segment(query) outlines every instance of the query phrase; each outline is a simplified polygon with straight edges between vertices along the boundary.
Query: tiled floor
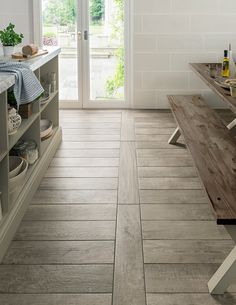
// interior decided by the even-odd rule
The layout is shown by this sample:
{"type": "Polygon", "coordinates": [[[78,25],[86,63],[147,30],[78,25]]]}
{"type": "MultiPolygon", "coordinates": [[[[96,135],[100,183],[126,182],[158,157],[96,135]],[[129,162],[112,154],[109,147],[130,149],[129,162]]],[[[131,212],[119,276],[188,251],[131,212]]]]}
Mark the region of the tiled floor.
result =
{"type": "MultiPolygon", "coordinates": [[[[216,225],[205,194],[190,155],[183,145],[169,146],[166,142],[176,126],[171,113],[164,111],[148,111],[94,110],[90,111],[64,110],[61,114],[61,124],[63,128],[63,142],[44,178],[30,206],[0,267],[0,305],[199,305],[236,304],[236,294],[228,293],[220,297],[212,297],[208,294],[207,282],[234,245],[224,229],[216,225]]],[[[230,291],[236,292],[236,286],[231,286],[230,291]]],[[[227,113],[223,113],[224,118],[228,119],[227,113]]]]}

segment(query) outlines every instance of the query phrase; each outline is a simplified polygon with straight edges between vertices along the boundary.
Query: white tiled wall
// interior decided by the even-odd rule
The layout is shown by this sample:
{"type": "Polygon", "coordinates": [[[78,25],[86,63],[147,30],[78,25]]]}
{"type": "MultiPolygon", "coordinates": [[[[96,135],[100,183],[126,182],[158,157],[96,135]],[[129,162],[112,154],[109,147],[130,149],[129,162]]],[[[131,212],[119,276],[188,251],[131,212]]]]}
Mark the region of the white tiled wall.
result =
{"type": "MultiPolygon", "coordinates": [[[[24,38],[23,43],[26,44],[30,42],[31,42],[32,28],[32,19],[31,5],[30,3],[34,0],[0,0],[0,29],[5,28],[10,22],[16,25],[16,32],[24,34],[24,38]]],[[[0,54],[2,53],[2,49],[0,44],[0,54]]]]}
{"type": "Polygon", "coordinates": [[[135,108],[167,108],[168,104],[166,98],[166,94],[180,94],[184,93],[189,94],[200,93],[204,95],[212,106],[224,106],[190,70],[188,64],[190,62],[214,62],[222,60],[223,50],[228,47],[229,42],[231,42],[236,53],[236,0],[134,0],[134,67],[134,102],[133,104],[135,108]]]}

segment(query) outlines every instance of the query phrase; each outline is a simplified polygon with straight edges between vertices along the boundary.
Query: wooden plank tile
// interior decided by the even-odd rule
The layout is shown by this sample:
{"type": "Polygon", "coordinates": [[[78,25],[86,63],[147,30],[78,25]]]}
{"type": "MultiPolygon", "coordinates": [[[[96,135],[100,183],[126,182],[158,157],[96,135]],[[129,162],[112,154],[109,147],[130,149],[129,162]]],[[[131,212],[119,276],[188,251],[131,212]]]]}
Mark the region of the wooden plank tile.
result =
{"type": "Polygon", "coordinates": [[[48,266],[46,265],[41,266],[23,265],[0,265],[0,292],[3,293],[78,293],[90,293],[95,292],[100,293],[111,293],[112,289],[113,267],[112,265],[84,265],[63,266],[53,265],[48,266]]]}
{"type": "Polygon", "coordinates": [[[63,136],[63,141],[90,141],[88,142],[95,141],[119,141],[120,139],[120,135],[82,135],[70,134],[66,134],[64,135],[63,136]]]}
{"type": "Polygon", "coordinates": [[[233,248],[234,244],[232,241],[228,240],[177,240],[144,240],[143,246],[144,248],[144,259],[145,263],[164,263],[168,264],[177,263],[216,263],[221,264],[224,259],[233,248]]]}
{"type": "Polygon", "coordinates": [[[202,189],[202,185],[199,179],[200,178],[139,178],[139,183],[140,189],[167,189],[165,190],[174,189],[182,189],[180,190],[189,189],[202,189]]]}
{"type": "Polygon", "coordinates": [[[179,220],[215,220],[213,213],[209,205],[203,204],[187,204],[189,205],[183,204],[145,204],[141,206],[141,214],[142,220],[174,220],[172,221],[179,220]]]}
{"type": "Polygon", "coordinates": [[[77,166],[88,167],[86,166],[95,167],[101,166],[104,167],[115,166],[115,167],[119,166],[119,158],[54,158],[51,163],[51,166],[55,166],[66,167],[70,166],[73,167],[77,166]]]}
{"type": "Polygon", "coordinates": [[[60,149],[64,149],[62,150],[68,149],[72,150],[77,149],[119,149],[120,147],[120,142],[118,141],[112,141],[108,142],[62,142],[61,146],[60,144],[60,149]]]}
{"type": "Polygon", "coordinates": [[[177,149],[181,149],[183,151],[187,150],[186,149],[186,147],[179,145],[171,145],[166,141],[155,142],[147,141],[139,141],[135,143],[137,149],[170,149],[174,150],[177,149]]]}
{"type": "Polygon", "coordinates": [[[21,223],[21,224],[15,236],[14,240],[113,240],[115,237],[115,222],[111,221],[31,221],[25,221],[21,223]]]}
{"type": "Polygon", "coordinates": [[[142,204],[149,203],[177,203],[175,204],[182,203],[186,204],[197,203],[207,203],[208,205],[208,198],[205,191],[203,190],[167,190],[169,191],[163,190],[140,190],[140,201],[142,204]]]}
{"type": "Polygon", "coordinates": [[[207,283],[211,277],[216,271],[220,264],[154,264],[149,264],[145,265],[145,269],[146,289],[148,293],[156,292],[175,293],[207,293],[208,291],[207,283]]]}
{"type": "Polygon", "coordinates": [[[160,128],[162,127],[156,128],[148,128],[136,127],[135,131],[136,135],[171,135],[174,131],[175,129],[171,127],[171,128],[166,127],[160,128]]]}
{"type": "Polygon", "coordinates": [[[144,277],[143,268],[142,245],[141,228],[139,210],[139,205],[119,205],[118,210],[117,226],[116,245],[115,267],[114,282],[113,305],[145,305],[145,298],[144,277]]]}
{"type": "Polygon", "coordinates": [[[104,149],[100,150],[96,149],[72,149],[74,150],[69,149],[65,149],[63,150],[58,150],[56,154],[55,155],[56,158],[80,158],[82,157],[87,158],[92,157],[99,158],[99,157],[103,158],[107,157],[106,158],[114,157],[112,158],[119,158],[120,153],[119,149],[104,149]]]}
{"type": "Polygon", "coordinates": [[[57,190],[64,189],[95,189],[117,189],[118,182],[118,178],[44,178],[41,183],[39,188],[42,189],[59,189],[57,190]]]}
{"type": "Polygon", "coordinates": [[[120,123],[121,121],[121,117],[98,117],[100,116],[92,117],[89,116],[85,117],[79,117],[81,118],[73,117],[62,117],[61,120],[62,125],[64,123],[77,122],[79,121],[81,123],[120,123]]]}
{"type": "Polygon", "coordinates": [[[46,178],[54,178],[58,177],[65,178],[80,178],[87,177],[94,178],[98,177],[102,178],[103,177],[109,177],[114,178],[118,177],[118,167],[49,167],[45,175],[46,178]]]}
{"type": "Polygon", "coordinates": [[[117,190],[37,190],[32,200],[31,204],[56,204],[54,205],[63,204],[94,204],[98,203],[111,204],[117,203],[117,190]]]}
{"type": "Polygon", "coordinates": [[[144,120],[146,121],[136,121],[135,119],[135,128],[143,128],[148,129],[157,128],[176,128],[176,122],[172,119],[159,118],[159,119],[154,122],[155,121],[148,122],[150,121],[144,120]]]}
{"type": "Polygon", "coordinates": [[[208,305],[220,305],[218,304],[231,305],[236,304],[236,295],[231,294],[227,294],[215,296],[214,297],[209,294],[210,293],[191,294],[187,293],[188,294],[179,294],[181,293],[173,294],[174,293],[168,294],[163,294],[157,293],[159,294],[147,294],[147,305],[197,305],[201,304],[208,305]]]}
{"type": "Polygon", "coordinates": [[[138,174],[137,170],[136,161],[135,146],[133,142],[122,142],[120,152],[120,161],[119,178],[118,199],[118,203],[125,204],[139,204],[138,178],[138,174]]]}
{"type": "Polygon", "coordinates": [[[137,154],[137,157],[140,158],[148,158],[169,157],[181,157],[190,156],[189,152],[187,150],[175,149],[138,149],[136,150],[137,154]]]}
{"type": "Polygon", "coordinates": [[[193,177],[197,177],[198,175],[196,170],[195,167],[139,167],[138,170],[139,177],[147,177],[145,178],[152,177],[176,177],[185,178],[189,177],[189,178],[193,177]]]}
{"type": "Polygon", "coordinates": [[[120,129],[108,128],[104,129],[100,128],[101,129],[93,128],[66,128],[64,129],[63,130],[63,134],[68,135],[76,134],[77,135],[120,135],[120,129]]]}
{"type": "Polygon", "coordinates": [[[116,220],[116,205],[109,204],[99,205],[93,205],[95,204],[87,205],[61,205],[57,206],[53,205],[42,205],[44,206],[33,205],[29,206],[24,217],[24,220],[61,220],[66,221],[66,220],[70,221],[83,220],[116,220]]]}
{"type": "Polygon", "coordinates": [[[112,294],[98,294],[92,293],[94,294],[0,294],[0,303],[6,305],[102,305],[111,305],[112,294]]]}
{"type": "Polygon", "coordinates": [[[13,241],[10,246],[1,264],[18,264],[22,265],[27,264],[27,265],[34,264],[38,265],[63,264],[63,265],[70,264],[102,264],[113,263],[114,259],[114,241],[13,241]]]}
{"type": "Polygon", "coordinates": [[[168,135],[138,135],[136,134],[135,140],[138,141],[159,141],[163,142],[164,141],[168,141],[170,136],[168,135]]]}
{"type": "Polygon", "coordinates": [[[200,239],[205,239],[209,240],[218,239],[230,239],[230,237],[225,230],[223,226],[217,226],[215,221],[142,221],[143,234],[143,238],[146,239],[193,239],[191,240],[200,239]]]}
{"type": "Polygon", "coordinates": [[[147,166],[154,167],[168,167],[166,166],[174,167],[178,166],[183,167],[185,166],[190,167],[194,166],[194,164],[192,158],[189,156],[179,156],[178,158],[174,157],[166,157],[162,156],[164,157],[154,158],[137,158],[137,162],[138,166],[143,167],[149,167],[147,166]]]}
{"type": "Polygon", "coordinates": [[[99,122],[101,121],[95,122],[88,122],[88,120],[81,122],[78,118],[77,121],[73,121],[73,122],[69,120],[66,122],[64,122],[60,121],[60,125],[61,125],[63,129],[66,128],[86,128],[103,129],[107,128],[116,129],[120,129],[121,125],[121,123],[120,122],[114,123],[116,122],[99,122]]]}
{"type": "Polygon", "coordinates": [[[121,141],[133,141],[135,140],[135,136],[134,119],[134,114],[132,111],[128,110],[123,110],[122,112],[122,116],[121,133],[121,141]]]}

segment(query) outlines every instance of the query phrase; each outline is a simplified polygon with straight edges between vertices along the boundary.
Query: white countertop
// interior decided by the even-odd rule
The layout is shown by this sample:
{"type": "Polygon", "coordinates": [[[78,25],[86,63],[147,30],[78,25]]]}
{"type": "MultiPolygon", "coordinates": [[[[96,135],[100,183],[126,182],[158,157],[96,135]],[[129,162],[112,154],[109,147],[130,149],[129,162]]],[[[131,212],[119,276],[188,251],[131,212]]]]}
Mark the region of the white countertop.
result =
{"type": "MultiPolygon", "coordinates": [[[[32,71],[34,71],[39,68],[46,63],[59,54],[61,50],[59,47],[47,47],[46,49],[48,50],[48,54],[43,55],[30,60],[24,61],[26,63],[30,64],[30,67],[32,71]]],[[[1,73],[0,74],[0,94],[5,91],[13,85],[14,85],[15,81],[15,79],[13,75],[9,75],[1,73]]],[[[0,61],[17,61],[10,59],[12,58],[0,56],[0,61]]]]}

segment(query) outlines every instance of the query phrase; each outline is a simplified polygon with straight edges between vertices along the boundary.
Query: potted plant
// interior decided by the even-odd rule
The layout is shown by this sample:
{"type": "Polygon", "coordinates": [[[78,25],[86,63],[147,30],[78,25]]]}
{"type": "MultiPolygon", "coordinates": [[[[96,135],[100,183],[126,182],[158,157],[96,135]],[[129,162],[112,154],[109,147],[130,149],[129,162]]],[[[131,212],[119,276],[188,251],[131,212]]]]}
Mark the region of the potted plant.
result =
{"type": "Polygon", "coordinates": [[[3,46],[4,57],[5,56],[9,56],[14,53],[14,50],[15,46],[21,43],[24,36],[22,35],[24,34],[18,34],[14,31],[15,25],[11,24],[13,23],[8,23],[10,24],[6,27],[7,28],[0,31],[0,40],[3,46]]]}

